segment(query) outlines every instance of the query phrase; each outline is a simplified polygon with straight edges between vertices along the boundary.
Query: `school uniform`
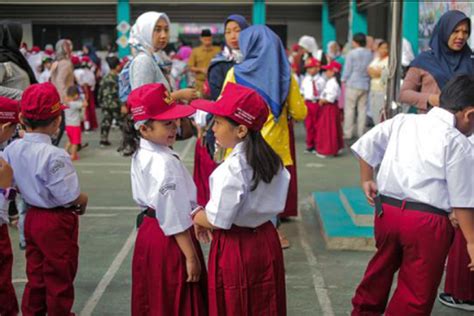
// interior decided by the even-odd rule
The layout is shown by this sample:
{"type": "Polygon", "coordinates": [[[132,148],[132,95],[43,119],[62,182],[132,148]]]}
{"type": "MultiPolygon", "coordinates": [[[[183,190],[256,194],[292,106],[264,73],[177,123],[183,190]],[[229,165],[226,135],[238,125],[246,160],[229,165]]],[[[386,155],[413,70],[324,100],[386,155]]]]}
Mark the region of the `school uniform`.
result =
{"type": "Polygon", "coordinates": [[[52,145],[50,136],[39,133],[26,133],[24,137],[11,143],[4,151],[4,156],[14,171],[14,180],[25,201],[29,206],[25,221],[26,255],[26,272],[28,280],[24,291],[22,303],[22,315],[34,315],[48,313],[48,315],[69,315],[74,301],[74,289],[73,284],[78,265],[78,216],[71,208],[71,202],[75,201],[80,194],[78,176],[66,151],[52,145]]]}
{"type": "Polygon", "coordinates": [[[340,112],[337,104],[341,93],[341,90],[336,78],[334,77],[326,82],[324,89],[319,97],[329,102],[319,106],[318,115],[316,137],[316,152],[322,155],[332,156],[337,155],[338,151],[344,147],[342,129],[340,112]]]}
{"type": "Polygon", "coordinates": [[[210,223],[220,229],[214,230],[209,256],[208,272],[209,276],[209,315],[286,315],[285,277],[283,256],[277,232],[270,220],[283,210],[289,186],[289,172],[284,168],[268,183],[260,182],[254,191],[250,191],[253,172],[245,157],[245,144],[239,143],[233,150],[229,157],[214,171],[210,178],[211,199],[206,206],[206,214],[210,223]]]}
{"type": "Polygon", "coordinates": [[[420,115],[401,114],[376,126],[351,147],[354,153],[373,167],[380,166],[377,178],[378,191],[381,197],[380,204],[376,209],[375,224],[374,229],[377,251],[369,263],[363,279],[357,289],[352,301],[354,308],[352,315],[408,315],[430,315],[442,275],[445,261],[453,238],[453,228],[448,218],[451,208],[474,208],[474,184],[469,176],[474,173],[474,162],[472,146],[466,136],[455,128],[455,115],[441,108],[433,108],[428,114],[420,115]],[[388,298],[394,274],[398,271],[397,287],[386,309],[388,298]]]}
{"type": "Polygon", "coordinates": [[[206,299],[207,287],[207,281],[204,258],[199,244],[195,238],[190,215],[192,209],[196,207],[196,188],[190,174],[175,152],[168,147],[160,145],[141,139],[139,149],[132,158],[131,175],[133,199],[142,208],[147,210],[146,215],[138,230],[132,264],[132,315],[207,315],[206,299]],[[199,283],[187,283],[186,259],[173,235],[189,230],[201,264],[202,271],[199,283]]]}
{"type": "Polygon", "coordinates": [[[314,76],[307,74],[304,78],[301,85],[301,89],[305,100],[305,104],[308,110],[307,115],[305,119],[306,139],[306,148],[310,150],[316,148],[317,130],[317,123],[319,116],[319,106],[318,102],[320,94],[324,89],[326,81],[323,75],[317,74],[314,76]]]}

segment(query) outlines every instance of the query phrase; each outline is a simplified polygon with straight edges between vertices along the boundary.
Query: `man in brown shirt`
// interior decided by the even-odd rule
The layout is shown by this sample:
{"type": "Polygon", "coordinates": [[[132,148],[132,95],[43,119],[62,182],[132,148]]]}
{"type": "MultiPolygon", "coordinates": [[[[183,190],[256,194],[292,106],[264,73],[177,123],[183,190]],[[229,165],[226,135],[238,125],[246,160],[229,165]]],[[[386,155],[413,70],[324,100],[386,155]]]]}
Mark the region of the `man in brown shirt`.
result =
{"type": "Polygon", "coordinates": [[[202,93],[204,83],[207,77],[207,71],[211,61],[213,57],[221,51],[220,47],[212,45],[212,35],[209,29],[203,29],[201,33],[201,41],[202,45],[193,49],[190,57],[188,63],[188,67],[195,77],[196,84],[195,88],[202,93]]]}

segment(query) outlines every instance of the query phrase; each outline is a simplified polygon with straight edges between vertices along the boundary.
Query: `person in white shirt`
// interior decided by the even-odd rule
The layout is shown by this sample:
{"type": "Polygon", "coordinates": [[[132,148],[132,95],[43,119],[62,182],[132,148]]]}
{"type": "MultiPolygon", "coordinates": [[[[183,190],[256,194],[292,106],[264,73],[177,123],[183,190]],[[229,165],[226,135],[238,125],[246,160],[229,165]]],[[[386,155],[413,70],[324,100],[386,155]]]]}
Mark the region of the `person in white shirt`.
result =
{"type": "Polygon", "coordinates": [[[316,155],[321,158],[324,158],[330,156],[336,156],[344,146],[342,131],[341,114],[338,105],[339,98],[341,93],[340,83],[338,77],[342,67],[338,62],[333,61],[321,68],[325,71],[326,83],[320,95],[319,100],[318,121],[316,135],[316,155]]]}
{"type": "Polygon", "coordinates": [[[317,133],[317,122],[319,117],[318,113],[319,107],[318,103],[320,94],[323,91],[326,81],[325,77],[320,74],[320,61],[313,57],[309,57],[305,64],[306,74],[301,85],[301,91],[304,97],[306,106],[308,110],[305,120],[306,136],[306,148],[305,153],[315,153],[317,133]]]}
{"type": "Polygon", "coordinates": [[[78,149],[82,142],[82,138],[81,119],[82,110],[87,107],[87,102],[80,97],[79,90],[78,86],[75,85],[68,88],[67,90],[65,99],[67,107],[64,112],[65,112],[65,129],[68,137],[68,141],[65,146],[65,150],[70,154],[72,161],[79,160],[78,149]]]}
{"type": "Polygon", "coordinates": [[[389,46],[386,41],[382,41],[378,44],[377,55],[368,67],[368,73],[371,78],[369,95],[370,109],[375,126],[380,123],[383,113],[383,108],[385,103],[385,99],[387,87],[387,83],[389,60],[389,46]]]}
{"type": "MultiPolygon", "coordinates": [[[[9,202],[15,198],[15,191],[12,187],[13,179],[13,171],[10,165],[2,158],[2,154],[0,152],[0,258],[2,258],[0,261],[0,315],[15,315],[19,314],[19,308],[14,288],[12,282],[12,277],[13,255],[8,229],[9,218],[8,215],[9,202]]],[[[9,140],[15,132],[18,121],[19,106],[19,102],[5,97],[0,97],[0,144],[9,140]]]]}
{"type": "Polygon", "coordinates": [[[191,102],[192,106],[215,115],[213,130],[217,143],[223,148],[233,148],[232,152],[212,174],[210,178],[210,199],[206,206],[193,212],[196,234],[201,241],[210,242],[209,232],[213,229],[208,267],[209,271],[209,315],[286,315],[285,278],[283,256],[277,232],[270,220],[284,210],[290,179],[289,173],[284,167],[281,159],[263,138],[260,132],[269,115],[269,108],[261,96],[254,90],[237,84],[227,83],[221,97],[217,102],[198,100],[191,102]]]}
{"type": "Polygon", "coordinates": [[[449,218],[450,213],[453,224],[459,225],[467,241],[467,248],[471,262],[466,268],[474,271],[474,182],[471,177],[474,172],[474,158],[473,147],[467,137],[474,132],[474,81],[467,74],[453,79],[444,87],[440,97],[441,105],[422,115],[401,114],[374,127],[351,147],[359,160],[362,187],[369,203],[375,206],[375,236],[377,251],[369,263],[363,279],[359,285],[352,301],[354,307],[352,315],[382,314],[391,315],[430,315],[444,268],[445,262],[453,237],[454,231],[449,218]],[[394,275],[398,271],[397,287],[386,309],[394,275]],[[376,182],[374,178],[374,170],[379,167],[376,182]]]}
{"type": "Polygon", "coordinates": [[[42,64],[41,66],[42,70],[39,76],[38,82],[41,83],[50,82],[51,72],[52,63],[53,61],[51,57],[46,57],[42,59],[42,64]]]}
{"type": "Polygon", "coordinates": [[[132,113],[135,136],[128,145],[132,151],[131,179],[133,199],[141,208],[145,210],[137,222],[139,224],[132,264],[132,315],[207,315],[207,304],[205,297],[207,279],[203,254],[192,228],[191,212],[196,206],[196,188],[191,176],[179,157],[170,147],[175,143],[179,119],[192,115],[195,111],[192,107],[177,105],[166,90],[166,86],[160,83],[149,83],[131,91],[127,101],[132,113]]]}
{"type": "Polygon", "coordinates": [[[70,315],[74,300],[74,280],[78,265],[78,215],[85,213],[88,197],[81,193],[77,174],[67,153],[63,150],[52,145],[51,136],[58,131],[64,106],[60,102],[60,97],[55,87],[50,83],[32,84],[25,90],[20,103],[21,111],[19,117],[22,124],[26,126],[24,137],[9,144],[3,152],[4,158],[11,166],[14,172],[14,181],[29,208],[26,215],[24,231],[26,239],[26,272],[28,280],[23,293],[22,315],[34,315],[47,313],[49,315],[70,315]]]}

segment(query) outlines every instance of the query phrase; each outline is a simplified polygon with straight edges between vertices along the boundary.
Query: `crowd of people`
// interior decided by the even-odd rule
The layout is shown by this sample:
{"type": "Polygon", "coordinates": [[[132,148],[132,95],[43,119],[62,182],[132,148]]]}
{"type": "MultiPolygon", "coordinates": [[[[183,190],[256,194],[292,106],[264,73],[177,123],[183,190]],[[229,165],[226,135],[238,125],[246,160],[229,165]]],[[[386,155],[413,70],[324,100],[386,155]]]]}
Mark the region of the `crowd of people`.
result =
{"type": "Polygon", "coordinates": [[[78,264],[78,219],[87,209],[88,196],[80,191],[78,177],[72,162],[87,145],[82,140],[81,133],[99,129],[96,107],[101,107],[100,147],[110,146],[109,133],[114,123],[121,127],[122,140],[118,151],[131,158],[132,198],[143,211],[137,216],[137,235],[132,262],[132,315],[286,315],[285,275],[282,249],[289,248],[289,242],[278,228],[282,220],[297,215],[298,203],[294,123],[304,121],[307,152],[323,158],[340,155],[347,139],[360,138],[351,148],[360,161],[362,186],[370,204],[376,205],[375,236],[378,248],[353,299],[353,315],[384,314],[429,315],[450,249],[445,292],[438,299],[449,307],[474,308],[474,285],[470,277],[474,262],[474,218],[472,214],[474,185],[466,176],[474,162],[469,136],[474,130],[474,89],[472,52],[466,42],[471,30],[470,20],[460,11],[449,11],[440,19],[430,42],[431,51],[403,59],[409,65],[399,98],[428,115],[400,115],[388,120],[384,112],[388,67],[388,43],[359,33],[354,34],[347,53],[333,40],[324,52],[312,36],[303,36],[289,54],[277,34],[265,25],[250,25],[242,15],[232,14],[224,22],[224,47],[214,46],[211,31],[202,29],[200,46],[192,48],[184,44],[169,51],[171,21],[165,13],[147,12],[139,16],[130,31],[131,55],[121,60],[113,52],[101,59],[90,45],[75,53],[70,39],[60,39],[53,50],[50,44],[43,50],[22,46],[21,25],[12,22],[0,25],[0,141],[7,143],[0,160],[0,252],[6,259],[0,262],[0,315],[18,315],[19,307],[11,281],[12,253],[7,224],[20,226],[22,247],[26,250],[27,280],[21,306],[22,315],[69,315],[74,301],[74,281],[78,264]],[[190,139],[196,135],[194,171],[192,177],[172,148],[176,140],[190,139]],[[399,283],[387,308],[394,273],[399,270],[399,283]],[[211,243],[207,271],[200,243],[211,243]],[[64,150],[58,147],[63,131],[68,135],[64,150]],[[367,116],[371,117],[373,129],[368,132],[367,116]],[[452,246],[453,226],[458,227],[452,246]]]}

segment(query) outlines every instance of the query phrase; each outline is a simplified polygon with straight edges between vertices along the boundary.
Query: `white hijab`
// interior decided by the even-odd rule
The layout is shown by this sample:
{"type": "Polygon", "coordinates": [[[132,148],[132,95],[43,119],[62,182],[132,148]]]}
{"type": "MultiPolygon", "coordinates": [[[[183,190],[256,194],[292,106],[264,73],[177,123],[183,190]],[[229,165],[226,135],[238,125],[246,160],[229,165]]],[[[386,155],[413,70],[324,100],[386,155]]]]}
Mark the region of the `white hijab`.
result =
{"type": "Polygon", "coordinates": [[[153,45],[152,41],[153,33],[155,26],[159,19],[164,19],[170,27],[170,21],[168,17],[165,13],[150,11],[140,15],[131,29],[129,41],[130,45],[139,49],[143,48],[149,51],[149,52],[153,52],[153,45]]]}
{"type": "Polygon", "coordinates": [[[318,45],[314,37],[305,35],[306,36],[302,36],[299,40],[298,45],[304,48],[305,49],[315,57],[317,56],[319,49],[318,45]]]}

